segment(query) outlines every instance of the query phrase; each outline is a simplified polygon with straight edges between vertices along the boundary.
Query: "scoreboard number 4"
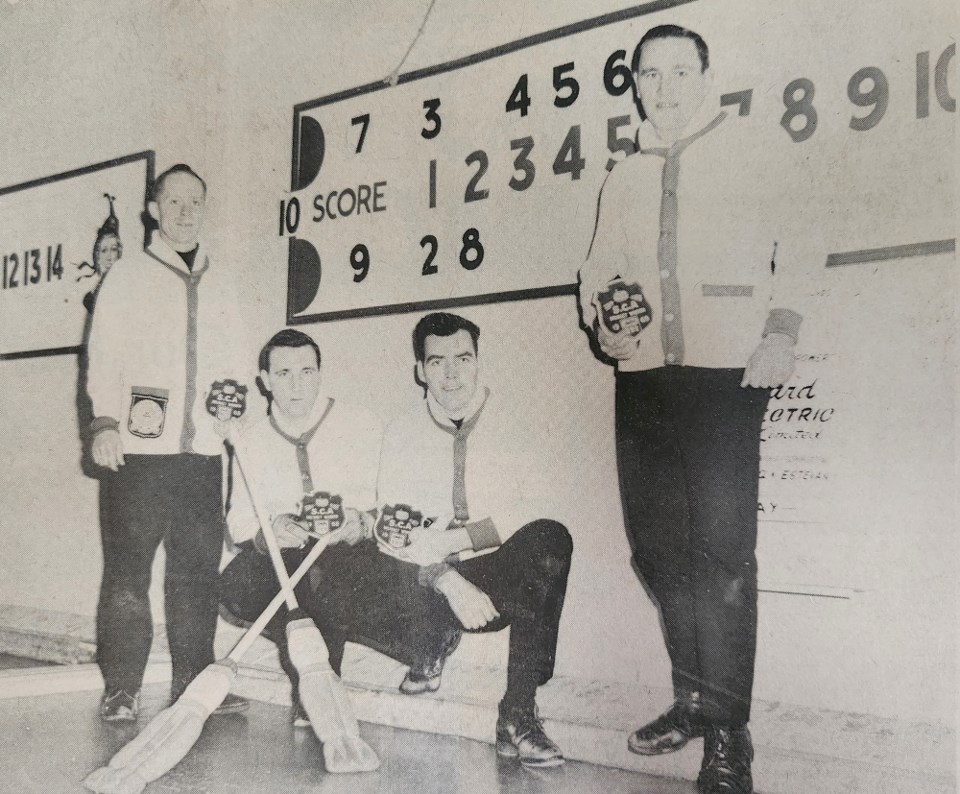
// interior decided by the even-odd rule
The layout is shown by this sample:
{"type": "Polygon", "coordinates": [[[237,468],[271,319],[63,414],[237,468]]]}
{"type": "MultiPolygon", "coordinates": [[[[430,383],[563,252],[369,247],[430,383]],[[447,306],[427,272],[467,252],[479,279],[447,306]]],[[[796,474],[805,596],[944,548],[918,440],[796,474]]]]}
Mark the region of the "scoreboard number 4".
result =
{"type": "MultiPolygon", "coordinates": [[[[492,234],[484,247],[481,224],[506,222],[498,203],[511,193],[524,194],[523,202],[535,207],[557,192],[590,189],[608,171],[637,151],[637,94],[630,63],[631,49],[602,47],[589,52],[583,49],[514,67],[486,110],[470,107],[497,120],[497,130],[519,125],[500,140],[464,141],[463,133],[476,134],[442,97],[447,83],[416,82],[446,71],[447,63],[401,81],[409,87],[383,105],[359,106],[361,95],[393,89],[375,83],[296,107],[292,191],[303,191],[319,174],[325,149],[323,125],[332,124],[338,140],[347,140],[340,165],[346,169],[354,156],[365,170],[377,163],[387,139],[396,148],[394,137],[408,135],[423,142],[415,150],[429,152],[422,162],[413,160],[398,194],[388,172],[381,181],[324,191],[316,195],[291,195],[280,201],[279,236],[292,236],[290,252],[311,250],[315,265],[307,266],[291,254],[291,274],[314,272],[289,293],[290,319],[309,308],[319,286],[319,252],[304,232],[302,201],[306,201],[310,228],[323,221],[384,211],[400,200],[410,226],[423,226],[418,246],[398,260],[397,240],[383,240],[383,228],[353,226],[354,237],[324,236],[324,245],[330,244],[330,265],[346,283],[376,285],[354,295],[349,289],[329,292],[321,313],[302,317],[302,321],[381,313],[396,305],[406,307],[466,300],[474,290],[485,297],[569,293],[568,273],[556,273],[556,281],[538,285],[483,263],[486,256],[494,257],[492,234]],[[482,273],[473,287],[458,281],[456,293],[438,291],[443,273],[458,265],[462,270],[482,273]],[[386,273],[399,267],[423,287],[423,294],[396,295],[399,272],[386,273]],[[483,222],[467,219],[462,208],[482,204],[483,222]],[[351,112],[339,110],[335,103],[349,99],[351,112]],[[564,125],[555,120],[561,115],[569,117],[564,125]]],[[[862,66],[845,80],[785,79],[780,103],[748,86],[721,95],[720,107],[741,118],[760,112],[773,137],[785,133],[799,146],[815,138],[819,126],[836,118],[823,101],[823,92],[833,92],[850,103],[840,122],[856,135],[875,129],[892,113],[908,113],[922,120],[941,109],[949,114],[957,111],[948,80],[957,45],[952,43],[942,49],[916,53],[915,70],[916,108],[903,108],[891,91],[904,76],[874,65],[862,66]]],[[[503,56],[498,47],[475,62],[503,56]]]]}

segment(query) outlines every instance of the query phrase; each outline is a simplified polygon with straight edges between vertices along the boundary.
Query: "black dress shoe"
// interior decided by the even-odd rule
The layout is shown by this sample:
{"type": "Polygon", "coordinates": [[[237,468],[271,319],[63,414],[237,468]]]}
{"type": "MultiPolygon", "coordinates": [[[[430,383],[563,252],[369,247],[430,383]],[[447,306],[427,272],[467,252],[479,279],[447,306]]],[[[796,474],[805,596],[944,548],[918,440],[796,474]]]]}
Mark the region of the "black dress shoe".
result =
{"type": "Polygon", "coordinates": [[[545,733],[542,721],[535,706],[499,716],[496,727],[496,751],[499,756],[507,758],[517,758],[524,767],[537,768],[552,767],[562,765],[565,761],[562,751],[545,733]]]}
{"type": "Polygon", "coordinates": [[[439,654],[436,658],[420,664],[411,666],[399,688],[401,694],[414,695],[437,691],[440,686],[442,673],[446,659],[456,650],[462,636],[462,630],[458,627],[451,627],[446,632],[443,639],[439,654]]]}
{"type": "Polygon", "coordinates": [[[751,767],[753,752],[750,734],[747,728],[729,728],[711,727],[705,731],[703,764],[697,781],[699,794],[753,794],[751,767]]]}
{"type": "Polygon", "coordinates": [[[651,722],[632,733],[628,739],[628,750],[641,755],[657,755],[673,752],[682,748],[692,738],[703,736],[704,730],[700,719],[701,711],[700,693],[692,693],[677,698],[671,708],[651,722]]]}
{"type": "Polygon", "coordinates": [[[100,719],[106,722],[134,722],[137,718],[139,707],[139,692],[130,693],[124,690],[115,690],[111,692],[105,692],[102,698],[100,708],[100,719]]]}

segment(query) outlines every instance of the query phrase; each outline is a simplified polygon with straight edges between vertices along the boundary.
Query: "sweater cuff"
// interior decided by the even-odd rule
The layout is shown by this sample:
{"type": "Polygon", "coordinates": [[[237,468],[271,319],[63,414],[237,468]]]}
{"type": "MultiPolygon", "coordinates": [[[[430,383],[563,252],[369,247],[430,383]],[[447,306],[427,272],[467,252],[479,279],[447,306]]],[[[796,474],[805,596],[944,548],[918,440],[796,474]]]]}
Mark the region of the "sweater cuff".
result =
{"type": "Polygon", "coordinates": [[[770,310],[763,333],[764,338],[771,333],[781,333],[791,337],[795,343],[798,339],[798,333],[802,320],[802,316],[796,312],[790,309],[780,308],[775,308],[770,310]]]}
{"type": "Polygon", "coordinates": [[[91,434],[94,436],[106,429],[119,430],[119,422],[114,418],[107,416],[96,417],[91,423],[90,428],[91,434]]]}
{"type": "Polygon", "coordinates": [[[442,575],[453,569],[449,564],[442,562],[424,566],[420,566],[418,572],[418,583],[422,586],[431,589],[435,589],[437,582],[442,575]]]}
{"type": "Polygon", "coordinates": [[[360,518],[364,528],[364,532],[363,535],[364,539],[370,539],[374,537],[374,532],[377,520],[377,510],[375,508],[370,510],[360,512],[360,518]]]}
{"type": "Polygon", "coordinates": [[[468,534],[474,551],[479,551],[490,548],[500,546],[502,542],[494,523],[491,518],[486,518],[479,521],[466,524],[464,527],[468,534]]]}

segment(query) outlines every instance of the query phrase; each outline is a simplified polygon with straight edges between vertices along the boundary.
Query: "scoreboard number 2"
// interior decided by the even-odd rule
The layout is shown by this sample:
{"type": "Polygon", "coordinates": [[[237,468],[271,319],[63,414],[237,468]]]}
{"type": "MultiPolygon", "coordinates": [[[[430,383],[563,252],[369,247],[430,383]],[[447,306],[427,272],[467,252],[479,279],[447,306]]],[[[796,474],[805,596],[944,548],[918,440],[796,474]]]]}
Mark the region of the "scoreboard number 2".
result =
{"type": "MultiPolygon", "coordinates": [[[[279,236],[290,236],[288,321],[308,322],[486,301],[573,294],[579,246],[590,239],[582,207],[592,205],[605,174],[636,152],[640,109],[631,64],[634,31],[607,24],[625,19],[618,13],[544,34],[541,41],[524,40],[408,74],[390,86],[380,81],[295,106],[292,193],[279,202],[279,236]],[[548,240],[532,242],[530,230],[539,217],[559,223],[548,240]],[[452,74],[466,68],[468,80],[491,90],[462,95],[452,74]],[[326,168],[322,193],[300,193],[318,178],[321,167],[326,168]],[[320,292],[320,256],[329,267],[320,292]],[[341,149],[326,151],[326,141],[336,141],[341,149]],[[529,265],[511,268],[511,258],[529,265]]],[[[901,67],[910,60],[891,56],[889,66],[869,64],[832,78],[783,74],[781,97],[746,85],[732,85],[719,99],[730,123],[759,113],[771,139],[785,134],[800,147],[825,135],[861,135],[889,123],[897,114],[914,116],[914,107],[902,107],[900,82],[916,80],[915,119],[957,110],[948,80],[957,45],[916,53],[914,72],[901,67]]]]}

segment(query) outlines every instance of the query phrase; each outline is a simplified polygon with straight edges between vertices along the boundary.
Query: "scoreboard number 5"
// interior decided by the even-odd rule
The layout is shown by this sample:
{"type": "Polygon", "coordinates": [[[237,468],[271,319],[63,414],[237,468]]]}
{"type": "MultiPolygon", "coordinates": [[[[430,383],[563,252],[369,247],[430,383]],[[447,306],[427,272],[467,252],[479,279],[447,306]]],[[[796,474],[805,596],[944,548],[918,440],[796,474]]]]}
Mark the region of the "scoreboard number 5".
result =
{"type": "MultiPolygon", "coordinates": [[[[408,311],[417,306],[459,305],[473,298],[513,300],[574,294],[572,258],[576,258],[581,216],[575,209],[596,198],[585,198],[617,164],[636,153],[639,105],[629,50],[613,37],[545,52],[537,60],[523,55],[533,43],[555,47],[552,41],[589,33],[621,18],[621,12],[588,20],[589,26],[557,29],[537,42],[527,38],[465,59],[408,73],[396,92],[381,81],[295,106],[291,191],[279,204],[279,236],[289,236],[288,318],[302,322],[408,311]],[[543,269],[502,267],[511,237],[526,246],[530,234],[522,218],[549,216],[561,225],[545,244],[524,249],[543,269]],[[472,78],[496,87],[483,101],[465,103],[469,117],[462,118],[454,78],[433,79],[466,66],[478,68],[472,78]],[[326,151],[325,125],[338,146],[335,172],[319,194],[298,194],[317,179],[326,151]],[[373,116],[386,119],[391,131],[402,118],[405,140],[422,141],[410,148],[379,135],[373,116]],[[392,223],[366,226],[355,218],[389,210],[392,223]],[[319,303],[320,248],[330,252],[323,297],[319,303]],[[394,168],[397,151],[417,157],[394,168]],[[490,114],[489,124],[471,123],[475,113],[490,114]],[[349,181],[338,175],[352,168],[361,175],[349,181]],[[518,59],[498,61],[497,72],[488,71],[493,60],[516,55],[518,59]],[[350,222],[316,224],[351,217],[350,222]],[[409,240],[395,239],[399,229],[409,240]],[[303,314],[313,305],[320,313],[303,314]]],[[[814,79],[798,74],[782,76],[782,106],[774,93],[771,106],[747,83],[720,95],[717,111],[725,110],[731,124],[760,112],[767,137],[783,140],[778,126],[798,145],[825,135],[857,136],[914,113],[912,96],[904,103],[904,82],[916,82],[915,119],[957,111],[949,80],[957,45],[948,42],[916,54],[915,69],[906,57],[814,79]]],[[[650,12],[637,5],[636,16],[650,12]]]]}

